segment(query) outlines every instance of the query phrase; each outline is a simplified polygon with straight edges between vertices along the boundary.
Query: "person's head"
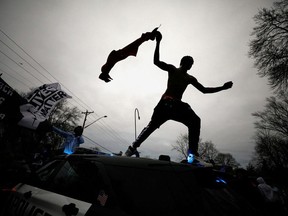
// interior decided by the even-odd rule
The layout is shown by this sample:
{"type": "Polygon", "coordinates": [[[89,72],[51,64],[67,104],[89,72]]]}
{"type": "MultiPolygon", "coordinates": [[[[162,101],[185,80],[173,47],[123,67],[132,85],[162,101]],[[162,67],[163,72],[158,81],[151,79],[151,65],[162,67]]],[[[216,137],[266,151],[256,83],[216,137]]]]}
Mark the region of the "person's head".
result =
{"type": "Polygon", "coordinates": [[[188,70],[191,69],[192,66],[194,62],[194,59],[190,56],[185,56],[181,59],[180,64],[180,66],[188,70]]]}
{"type": "Polygon", "coordinates": [[[264,184],[265,182],[263,178],[261,177],[259,177],[255,180],[257,180],[258,184],[264,184]]]}
{"type": "Polygon", "coordinates": [[[83,127],[79,126],[78,126],[74,128],[74,132],[76,136],[81,136],[83,132],[83,127]]]}

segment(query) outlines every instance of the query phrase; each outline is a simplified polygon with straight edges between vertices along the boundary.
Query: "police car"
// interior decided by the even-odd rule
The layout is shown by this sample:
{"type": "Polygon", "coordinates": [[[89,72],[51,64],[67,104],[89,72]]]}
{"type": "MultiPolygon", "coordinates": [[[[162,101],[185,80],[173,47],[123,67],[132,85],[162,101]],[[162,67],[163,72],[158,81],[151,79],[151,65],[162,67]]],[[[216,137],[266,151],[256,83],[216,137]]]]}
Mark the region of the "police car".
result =
{"type": "Polygon", "coordinates": [[[170,216],[193,215],[197,212],[197,215],[251,215],[255,213],[243,199],[230,190],[226,180],[211,168],[207,167],[201,167],[169,161],[169,157],[160,157],[161,160],[142,158],[111,156],[95,154],[74,154],[58,157],[42,167],[25,181],[18,184],[12,189],[1,213],[2,216],[85,216],[98,215],[102,216],[113,215],[121,215],[125,216],[132,215],[142,216],[161,215],[170,216]]]}

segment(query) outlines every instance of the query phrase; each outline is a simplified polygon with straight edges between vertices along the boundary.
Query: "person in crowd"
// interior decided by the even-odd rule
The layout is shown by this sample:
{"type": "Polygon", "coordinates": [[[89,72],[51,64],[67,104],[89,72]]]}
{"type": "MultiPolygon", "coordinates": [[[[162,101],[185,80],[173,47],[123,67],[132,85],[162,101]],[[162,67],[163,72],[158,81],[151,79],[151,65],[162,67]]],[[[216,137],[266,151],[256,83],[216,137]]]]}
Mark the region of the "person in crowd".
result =
{"type": "Polygon", "coordinates": [[[63,144],[64,148],[64,153],[66,154],[70,154],[74,153],[76,148],[80,146],[80,144],[82,144],[84,143],[84,139],[82,135],[83,131],[83,127],[81,126],[79,126],[75,127],[73,132],[67,132],[58,128],[54,126],[52,128],[53,131],[64,138],[65,138],[65,140],[63,144]]]}

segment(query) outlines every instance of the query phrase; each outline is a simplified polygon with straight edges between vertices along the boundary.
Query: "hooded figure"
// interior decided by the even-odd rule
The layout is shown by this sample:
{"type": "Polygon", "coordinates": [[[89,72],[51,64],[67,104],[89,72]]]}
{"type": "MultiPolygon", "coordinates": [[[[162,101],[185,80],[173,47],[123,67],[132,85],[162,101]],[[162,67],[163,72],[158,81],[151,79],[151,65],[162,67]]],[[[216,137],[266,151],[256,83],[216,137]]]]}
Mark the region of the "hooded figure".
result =
{"type": "Polygon", "coordinates": [[[274,193],[273,189],[270,185],[266,184],[266,183],[262,177],[258,177],[257,180],[258,184],[258,188],[261,194],[264,198],[266,202],[273,202],[274,200],[274,193]]]}

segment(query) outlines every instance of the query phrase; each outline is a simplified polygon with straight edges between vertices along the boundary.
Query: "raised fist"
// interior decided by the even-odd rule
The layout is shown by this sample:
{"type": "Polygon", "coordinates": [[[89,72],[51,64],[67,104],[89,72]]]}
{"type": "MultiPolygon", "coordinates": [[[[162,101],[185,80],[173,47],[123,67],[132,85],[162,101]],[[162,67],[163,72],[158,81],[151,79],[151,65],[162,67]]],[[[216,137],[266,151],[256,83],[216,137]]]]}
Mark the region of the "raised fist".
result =
{"type": "Polygon", "coordinates": [[[156,41],[159,42],[160,42],[162,38],[162,34],[158,31],[156,33],[156,41]]]}
{"type": "Polygon", "coordinates": [[[231,81],[227,82],[223,85],[223,87],[224,89],[228,89],[232,87],[233,86],[233,82],[231,81]]]}

